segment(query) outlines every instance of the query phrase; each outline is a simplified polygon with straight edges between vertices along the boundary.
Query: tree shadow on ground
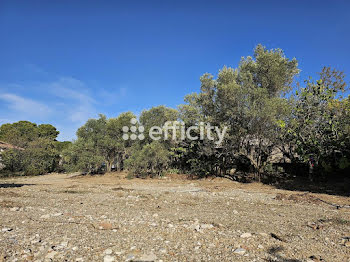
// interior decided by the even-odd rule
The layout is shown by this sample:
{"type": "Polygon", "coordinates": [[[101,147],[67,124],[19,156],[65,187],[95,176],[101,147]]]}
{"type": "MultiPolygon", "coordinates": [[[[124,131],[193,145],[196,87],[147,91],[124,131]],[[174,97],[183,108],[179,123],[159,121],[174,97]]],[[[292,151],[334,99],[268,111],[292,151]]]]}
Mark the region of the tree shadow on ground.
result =
{"type": "Polygon", "coordinates": [[[272,185],[279,189],[294,191],[301,191],[315,193],[319,193],[333,195],[343,196],[350,197],[350,190],[349,192],[350,185],[350,181],[343,179],[329,179],[326,181],[320,181],[310,182],[307,178],[303,177],[296,177],[292,178],[281,179],[271,184],[269,181],[264,180],[261,182],[272,185]]]}
{"type": "Polygon", "coordinates": [[[0,184],[0,188],[16,188],[26,186],[31,186],[35,184],[27,184],[15,183],[17,184],[13,183],[8,183],[4,184],[0,184]]]}

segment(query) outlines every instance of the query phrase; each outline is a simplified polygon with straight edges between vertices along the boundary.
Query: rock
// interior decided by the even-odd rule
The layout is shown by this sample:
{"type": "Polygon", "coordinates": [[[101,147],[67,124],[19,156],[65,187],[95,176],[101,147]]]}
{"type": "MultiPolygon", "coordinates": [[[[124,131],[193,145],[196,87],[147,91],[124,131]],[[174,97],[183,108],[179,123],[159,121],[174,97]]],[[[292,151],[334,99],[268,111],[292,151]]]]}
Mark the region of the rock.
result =
{"type": "Polygon", "coordinates": [[[111,223],[107,222],[103,222],[99,224],[99,229],[104,230],[111,230],[113,229],[113,225],[111,223]]]}
{"type": "Polygon", "coordinates": [[[63,242],[59,245],[62,247],[67,247],[68,246],[68,242],[66,241],[64,242],[63,242]]]}
{"type": "Polygon", "coordinates": [[[260,244],[258,246],[259,249],[264,249],[264,246],[260,244]]]}
{"type": "Polygon", "coordinates": [[[214,227],[212,224],[201,224],[200,227],[202,229],[210,229],[214,227]]]}
{"type": "Polygon", "coordinates": [[[111,262],[115,261],[115,258],[113,256],[107,255],[105,256],[104,257],[104,262],[111,262]]]}
{"type": "Polygon", "coordinates": [[[198,224],[194,226],[194,228],[196,231],[200,231],[200,224],[199,226],[198,224]]]}
{"type": "Polygon", "coordinates": [[[9,209],[11,210],[9,211],[19,211],[21,209],[18,207],[14,207],[9,209]]]}
{"type": "Polygon", "coordinates": [[[58,252],[54,251],[49,252],[46,256],[46,258],[51,259],[52,259],[56,256],[58,252]]]}
{"type": "Polygon", "coordinates": [[[113,253],[112,249],[107,249],[103,252],[105,253],[103,254],[110,255],[113,253]]]}
{"type": "Polygon", "coordinates": [[[47,215],[43,215],[39,218],[43,219],[46,219],[50,218],[50,214],[45,214],[47,215]]]}
{"type": "Polygon", "coordinates": [[[0,231],[5,232],[9,232],[13,230],[12,228],[2,228],[2,230],[0,231]]]}
{"type": "Polygon", "coordinates": [[[343,245],[347,247],[350,247],[350,237],[343,237],[341,243],[343,245]]]}
{"type": "Polygon", "coordinates": [[[152,262],[156,260],[157,258],[157,256],[155,254],[151,253],[149,254],[145,254],[141,256],[138,260],[138,261],[143,262],[152,262]]]}
{"type": "Polygon", "coordinates": [[[63,213],[56,213],[51,216],[54,216],[55,217],[63,215],[63,213]]]}
{"type": "Polygon", "coordinates": [[[133,254],[128,254],[126,257],[126,261],[131,261],[135,259],[135,255],[133,254]]]}
{"type": "Polygon", "coordinates": [[[233,251],[235,254],[244,255],[246,251],[246,250],[242,248],[237,248],[239,249],[236,249],[233,251]]]}
{"type": "Polygon", "coordinates": [[[239,237],[244,238],[248,238],[252,237],[252,234],[250,233],[244,233],[239,237]]]}

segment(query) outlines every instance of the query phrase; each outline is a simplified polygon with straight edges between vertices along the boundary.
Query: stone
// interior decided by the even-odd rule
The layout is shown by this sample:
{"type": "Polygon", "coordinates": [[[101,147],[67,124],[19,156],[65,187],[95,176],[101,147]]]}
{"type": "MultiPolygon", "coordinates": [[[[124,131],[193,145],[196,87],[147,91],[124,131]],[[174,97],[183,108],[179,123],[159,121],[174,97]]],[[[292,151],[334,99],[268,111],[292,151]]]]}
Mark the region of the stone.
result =
{"type": "Polygon", "coordinates": [[[9,209],[11,210],[9,211],[19,211],[21,209],[18,207],[14,207],[9,209]]]}
{"type": "Polygon", "coordinates": [[[248,238],[252,237],[252,234],[250,233],[244,233],[239,237],[244,238],[248,238]]]}
{"type": "Polygon", "coordinates": [[[201,229],[210,229],[214,227],[212,224],[202,224],[200,225],[201,229]]]}
{"type": "Polygon", "coordinates": [[[43,219],[46,219],[50,218],[50,214],[45,214],[47,215],[43,215],[39,218],[43,219]]]}
{"type": "Polygon", "coordinates": [[[58,252],[54,251],[49,252],[46,256],[46,258],[51,259],[52,259],[56,256],[58,252]]]}
{"type": "Polygon", "coordinates": [[[9,232],[13,230],[12,228],[2,228],[2,230],[0,231],[5,232],[9,232]]]}
{"type": "Polygon", "coordinates": [[[68,242],[66,240],[64,243],[63,241],[60,245],[60,246],[65,247],[69,246],[68,245],[68,242]]]}
{"type": "Polygon", "coordinates": [[[200,225],[198,224],[197,225],[196,224],[194,228],[196,231],[200,231],[200,225]]]}
{"type": "Polygon", "coordinates": [[[105,253],[103,254],[110,255],[113,253],[112,249],[107,249],[103,252],[105,253]]]}
{"type": "Polygon", "coordinates": [[[107,256],[104,256],[104,262],[111,262],[115,261],[115,260],[114,256],[109,255],[105,255],[107,256]]]}
{"type": "Polygon", "coordinates": [[[233,251],[235,254],[244,255],[246,251],[246,250],[242,248],[237,248],[239,249],[236,249],[233,251]]]}
{"type": "Polygon", "coordinates": [[[99,224],[99,229],[106,230],[111,230],[113,229],[113,225],[111,223],[107,222],[103,222],[99,224]]]}
{"type": "Polygon", "coordinates": [[[143,262],[152,262],[156,260],[157,260],[157,256],[155,254],[151,253],[149,254],[145,254],[141,256],[138,260],[138,261],[143,262]]]}

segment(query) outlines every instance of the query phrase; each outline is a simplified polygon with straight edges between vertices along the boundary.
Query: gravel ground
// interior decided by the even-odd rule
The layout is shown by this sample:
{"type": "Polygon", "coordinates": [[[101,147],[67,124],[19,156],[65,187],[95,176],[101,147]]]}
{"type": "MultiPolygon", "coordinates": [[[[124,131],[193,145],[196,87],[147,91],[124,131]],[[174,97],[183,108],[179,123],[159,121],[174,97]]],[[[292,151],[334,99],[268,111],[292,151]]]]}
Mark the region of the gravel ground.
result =
{"type": "Polygon", "coordinates": [[[0,261],[182,261],[273,261],[290,262],[307,261],[350,262],[350,208],[337,209],[324,203],[317,201],[316,197],[333,203],[350,204],[349,198],[334,196],[280,190],[259,184],[241,184],[224,179],[204,180],[185,180],[178,176],[174,176],[161,179],[125,179],[125,174],[112,173],[104,176],[84,177],[73,174],[53,174],[37,177],[29,177],[0,180],[0,261]]]}

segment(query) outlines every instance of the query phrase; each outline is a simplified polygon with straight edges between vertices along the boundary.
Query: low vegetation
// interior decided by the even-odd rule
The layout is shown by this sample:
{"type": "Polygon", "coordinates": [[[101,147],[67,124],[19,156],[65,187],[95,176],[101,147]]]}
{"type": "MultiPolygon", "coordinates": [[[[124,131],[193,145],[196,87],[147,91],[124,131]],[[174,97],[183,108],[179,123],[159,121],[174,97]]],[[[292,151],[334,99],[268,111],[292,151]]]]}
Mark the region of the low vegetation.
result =
{"type": "Polygon", "coordinates": [[[282,50],[278,49],[269,50],[258,44],[252,57],[248,56],[242,59],[237,68],[223,67],[216,76],[205,74],[200,78],[200,91],[186,96],[184,104],[175,109],[162,106],[158,106],[142,112],[135,126],[136,130],[142,126],[144,130],[144,139],[123,139],[123,126],[131,126],[131,120],[137,117],[131,112],[122,113],[115,118],[106,118],[103,114],[97,119],[89,119],[77,132],[77,138],[73,143],[55,141],[59,132],[51,125],[39,125],[26,121],[1,125],[0,130],[0,140],[19,147],[6,150],[1,154],[1,161],[4,166],[3,174],[22,173],[28,175],[38,175],[55,171],[79,171],[89,174],[126,170],[132,175],[141,177],[148,176],[159,176],[168,170],[200,176],[222,176],[238,179],[249,173],[259,180],[264,177],[288,173],[300,176],[309,176],[310,180],[331,178],[336,174],[343,177],[348,176],[350,164],[350,96],[344,96],[346,89],[343,73],[329,68],[323,68],[317,80],[308,79],[303,83],[295,83],[295,78],[299,72],[297,59],[288,59],[282,50]],[[202,122],[215,126],[228,128],[224,139],[219,146],[205,137],[201,140],[183,139],[179,140],[165,139],[154,141],[148,136],[151,126],[161,127],[174,121],[181,121],[187,126],[197,126],[202,122]],[[272,159],[277,151],[281,156],[278,161],[272,159]]]}

